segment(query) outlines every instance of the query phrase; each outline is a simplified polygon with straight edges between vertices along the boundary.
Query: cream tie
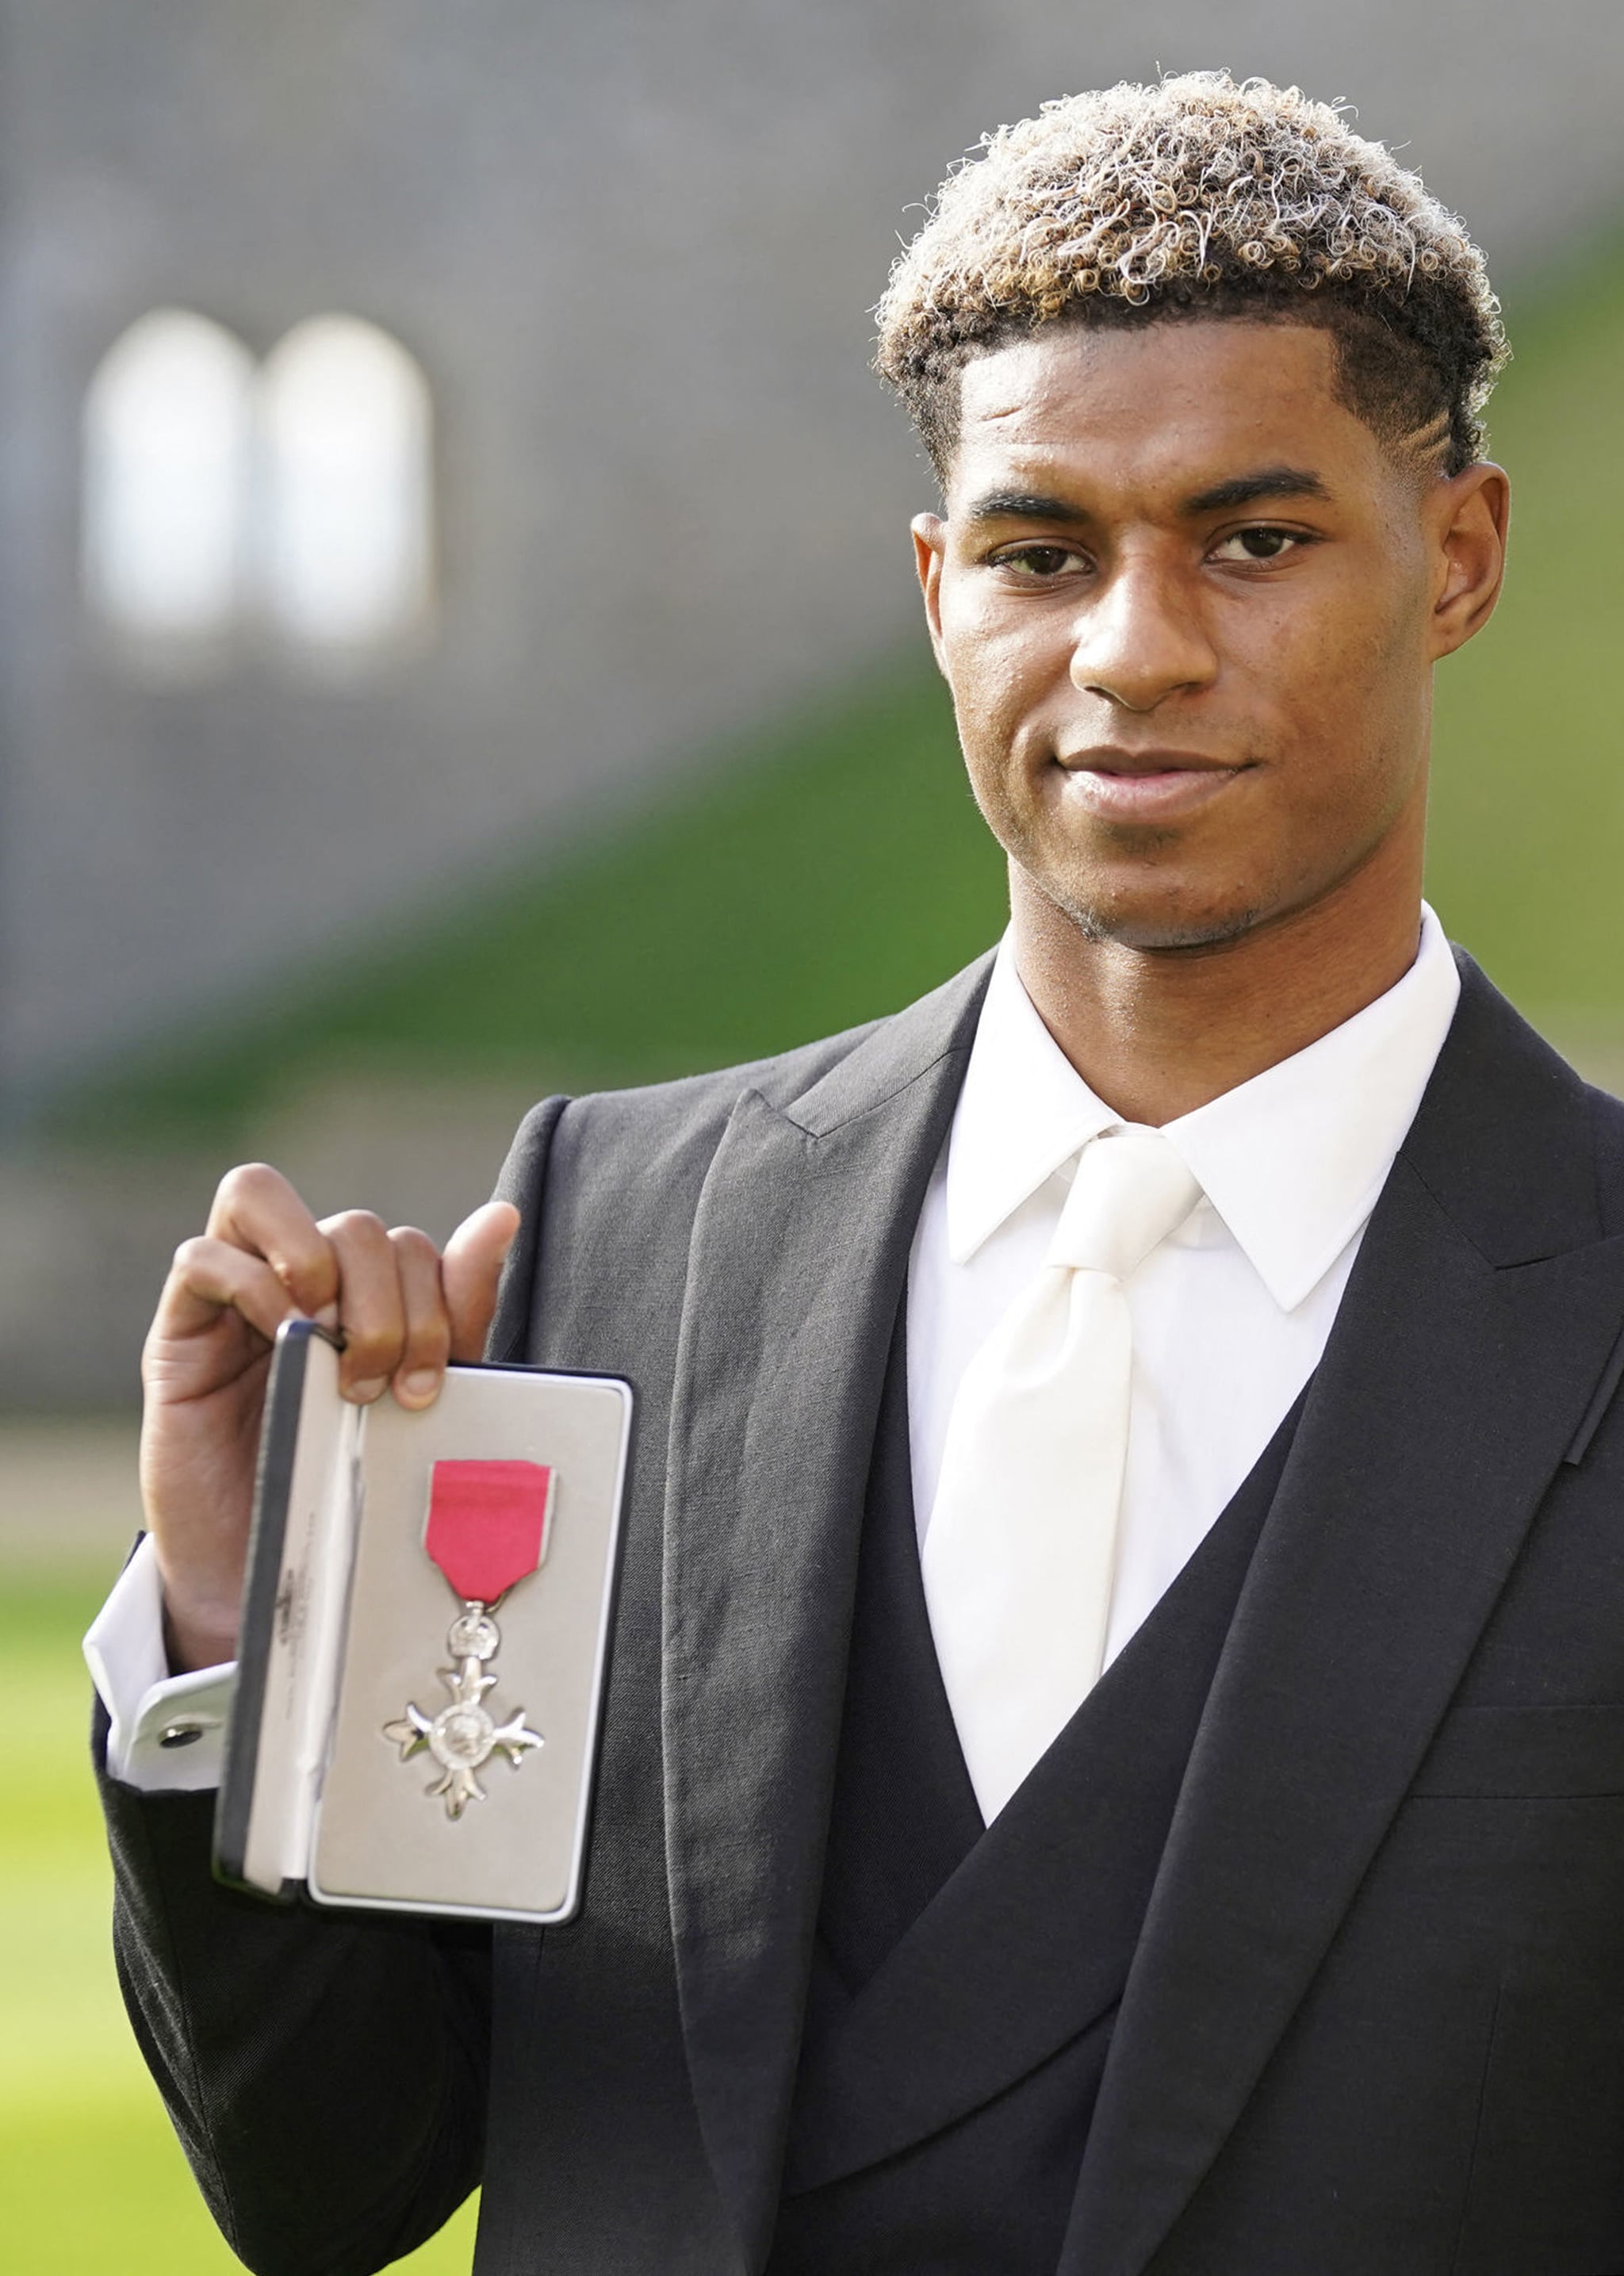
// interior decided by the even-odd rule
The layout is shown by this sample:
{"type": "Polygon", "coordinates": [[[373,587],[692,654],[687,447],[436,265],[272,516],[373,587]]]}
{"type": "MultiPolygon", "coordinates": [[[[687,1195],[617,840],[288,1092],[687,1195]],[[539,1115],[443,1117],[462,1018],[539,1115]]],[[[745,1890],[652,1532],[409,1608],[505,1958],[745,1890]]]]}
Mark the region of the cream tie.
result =
{"type": "Polygon", "coordinates": [[[1127,1124],[1088,1142],[1040,1274],[967,1367],[951,1412],[939,1482],[922,1560],[932,1633],[952,1711],[983,1815],[990,1823],[1097,1682],[1104,1662],[1128,1428],[1133,1344],[1124,1281],[1194,1209],[1201,1189],[1170,1142],[1156,1128],[1127,1124]]]}

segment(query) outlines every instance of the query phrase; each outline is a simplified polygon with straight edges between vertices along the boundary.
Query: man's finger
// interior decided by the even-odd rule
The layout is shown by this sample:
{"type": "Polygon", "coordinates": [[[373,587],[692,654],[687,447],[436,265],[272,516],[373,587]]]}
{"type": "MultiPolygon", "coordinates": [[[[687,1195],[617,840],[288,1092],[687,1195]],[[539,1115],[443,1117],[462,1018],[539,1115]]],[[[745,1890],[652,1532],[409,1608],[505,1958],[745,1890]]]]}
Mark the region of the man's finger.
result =
{"type": "Polygon", "coordinates": [[[396,1400],[409,1408],[429,1405],[437,1395],[450,1352],[450,1325],[442,1284],[440,1255],[428,1235],[414,1227],[391,1228],[388,1237],[396,1260],[405,1316],[405,1344],[392,1382],[396,1400]]]}
{"type": "Polygon", "coordinates": [[[207,1234],[266,1259],[301,1310],[315,1317],[338,1297],[338,1267],[330,1244],[289,1180],[269,1165],[255,1162],[230,1170],[218,1186],[206,1228],[207,1234]]]}
{"type": "Polygon", "coordinates": [[[213,1327],[223,1309],[232,1309],[266,1339],[273,1339],[281,1322],[300,1309],[270,1263],[227,1240],[204,1235],[189,1239],[178,1248],[154,1321],[152,1340],[194,1336],[213,1327]]]}
{"type": "Polygon", "coordinates": [[[442,1259],[442,1278],[451,1329],[451,1356],[455,1362],[481,1359],[494,1312],[501,1269],[520,1224],[520,1212],[511,1202],[493,1202],[474,1211],[452,1235],[442,1259]]]}
{"type": "Polygon", "coordinates": [[[345,1340],[340,1362],[340,1388],[344,1396],[362,1404],[380,1397],[400,1362],[405,1343],[405,1315],[395,1252],[383,1222],[369,1211],[350,1210],[322,1221],[318,1230],[330,1244],[338,1264],[339,1324],[345,1340]]]}

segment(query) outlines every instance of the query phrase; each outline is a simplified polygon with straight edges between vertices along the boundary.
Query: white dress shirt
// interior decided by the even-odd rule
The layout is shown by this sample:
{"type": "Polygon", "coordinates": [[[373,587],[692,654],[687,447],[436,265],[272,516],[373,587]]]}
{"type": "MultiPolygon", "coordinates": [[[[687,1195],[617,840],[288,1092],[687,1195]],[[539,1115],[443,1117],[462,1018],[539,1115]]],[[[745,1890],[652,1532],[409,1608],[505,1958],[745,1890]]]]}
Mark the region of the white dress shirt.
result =
{"type": "Polygon", "coordinates": [[[206,1790],[218,1785],[224,1761],[224,1734],[235,1677],[234,1662],[173,1677],[169,1671],[163,1631],[163,1592],[154,1545],[150,1538],[141,1541],[84,1639],[85,1658],[110,1719],[107,1764],[110,1774],[145,1792],[206,1790]]]}
{"type": "MultiPolygon", "coordinates": [[[[1437,918],[1425,907],[1416,961],[1390,991],[1309,1047],[1165,1128],[1204,1195],[1187,1221],[1127,1281],[1134,1347],[1128,1441],[1105,1656],[1107,1665],[1130,1639],[1243,1483],[1321,1359],[1364,1228],[1430,1076],[1459,999],[1459,975],[1437,918]]],[[[996,961],[952,1125],[922,1210],[912,1251],[907,1309],[908,1398],[914,1502],[922,1540],[929,1526],[952,1401],[966,1363],[1040,1271],[1083,1143],[1120,1120],[1073,1069],[1025,994],[1006,939],[996,961]]]]}
{"type": "MultiPolygon", "coordinates": [[[[1319,1362],[1368,1219],[1432,1070],[1459,998],[1459,975],[1436,917],[1424,907],[1416,962],[1388,993],[1311,1046],[1165,1128],[1203,1190],[1195,1212],[1126,1284],[1135,1340],[1129,1435],[1106,1656],[1113,1658],[1157,1604],[1256,1461],[1319,1362]]],[[[922,1538],[928,1527],[952,1399],[967,1362],[1041,1269],[1081,1145],[1119,1119],[1071,1067],[1025,994],[1006,939],[996,960],[952,1125],[925,1200],[912,1249],[907,1301],[908,1394],[914,1495],[922,1538]]],[[[86,1638],[86,1657],[110,1718],[109,1771],[146,1792],[216,1785],[234,1669],[228,1665],[173,1679],[166,1672],[157,1569],[149,1541],[137,1551],[86,1638]]]]}

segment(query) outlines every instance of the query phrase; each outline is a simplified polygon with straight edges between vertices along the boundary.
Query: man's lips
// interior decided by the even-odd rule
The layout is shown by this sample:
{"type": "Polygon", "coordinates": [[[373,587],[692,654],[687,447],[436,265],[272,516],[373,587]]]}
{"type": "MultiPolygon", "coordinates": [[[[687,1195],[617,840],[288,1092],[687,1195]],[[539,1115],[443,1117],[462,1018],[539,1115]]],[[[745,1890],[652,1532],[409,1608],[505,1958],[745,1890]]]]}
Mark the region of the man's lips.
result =
{"type": "Polygon", "coordinates": [[[1185,816],[1222,793],[1250,763],[1220,761],[1199,753],[1165,749],[1130,750],[1107,747],[1058,757],[1055,762],[1066,777],[1066,797],[1077,799],[1102,820],[1160,822],[1185,816]]]}

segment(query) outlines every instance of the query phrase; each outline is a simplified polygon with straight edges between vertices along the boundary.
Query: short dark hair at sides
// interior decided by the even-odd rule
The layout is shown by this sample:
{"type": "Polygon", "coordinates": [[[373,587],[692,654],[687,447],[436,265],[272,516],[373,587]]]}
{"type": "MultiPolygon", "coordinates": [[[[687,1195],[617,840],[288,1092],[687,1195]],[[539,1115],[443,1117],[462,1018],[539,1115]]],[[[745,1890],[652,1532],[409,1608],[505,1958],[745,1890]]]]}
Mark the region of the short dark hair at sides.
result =
{"type": "Polygon", "coordinates": [[[1508,351],[1482,254],[1459,223],[1383,147],[1355,133],[1338,110],[1256,78],[1238,84],[1226,72],[1199,72],[1063,98],[992,135],[943,183],[929,221],[898,259],[878,309],[877,371],[899,394],[944,483],[959,436],[959,376],[967,360],[1059,321],[1101,326],[1224,316],[1318,325],[1333,336],[1341,398],[1378,436],[1456,474],[1482,453],[1482,412],[1508,351]]]}

